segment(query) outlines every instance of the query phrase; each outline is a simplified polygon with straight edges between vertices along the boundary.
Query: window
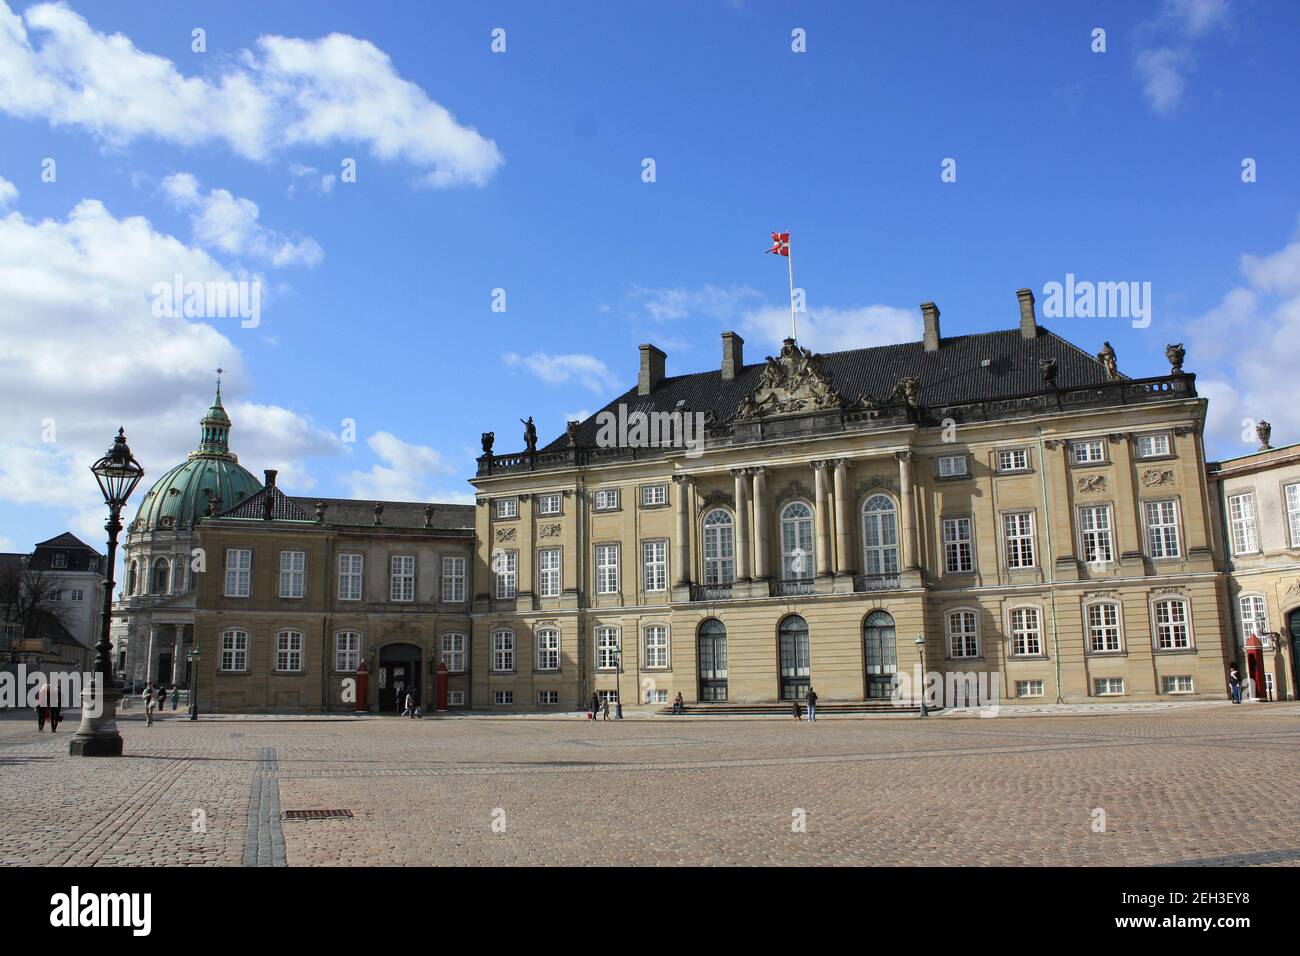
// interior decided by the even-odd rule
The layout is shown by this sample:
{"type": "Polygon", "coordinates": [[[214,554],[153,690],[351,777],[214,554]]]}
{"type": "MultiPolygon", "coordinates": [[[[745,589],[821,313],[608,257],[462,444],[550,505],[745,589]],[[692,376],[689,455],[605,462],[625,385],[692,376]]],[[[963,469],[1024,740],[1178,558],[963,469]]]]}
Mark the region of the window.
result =
{"type": "Polygon", "coordinates": [[[1117,652],[1121,650],[1119,619],[1119,605],[1112,603],[1090,604],[1086,609],[1089,639],[1089,649],[1094,653],[1117,652]]]}
{"type": "Polygon", "coordinates": [[[1038,608],[1034,607],[1012,608],[1010,616],[1013,650],[1014,656],[1039,656],[1043,654],[1038,608]]]}
{"type": "Polygon", "coordinates": [[[731,584],[734,580],[735,570],[734,529],[731,515],[723,509],[714,509],[706,515],[703,522],[704,544],[704,584],[709,585],[731,584]]]}
{"type": "Polygon", "coordinates": [[[1084,507],[1079,509],[1079,522],[1083,560],[1090,564],[1105,564],[1114,560],[1109,505],[1084,507]]]}
{"type": "Polygon", "coordinates": [[[494,555],[493,564],[495,579],[495,597],[499,600],[507,600],[516,598],[517,588],[517,578],[518,556],[516,551],[499,551],[494,555]]]}
{"type": "Polygon", "coordinates": [[[1228,500],[1233,555],[1257,552],[1259,550],[1253,492],[1230,496],[1228,500]]]}
{"type": "Polygon", "coordinates": [[[949,653],[952,658],[971,658],[979,656],[976,612],[971,610],[959,610],[948,613],[947,622],[949,653]]]}
{"type": "Polygon", "coordinates": [[[70,589],[68,600],[75,603],[82,602],[84,599],[84,589],[70,589]]]}
{"type": "Polygon", "coordinates": [[[538,579],[539,597],[559,597],[561,590],[561,551],[557,548],[549,548],[538,551],[538,579]]]}
{"type": "Polygon", "coordinates": [[[606,490],[599,490],[594,493],[593,502],[595,510],[616,510],[619,506],[619,491],[616,489],[608,489],[606,490]]]}
{"type": "Polygon", "coordinates": [[[1033,567],[1035,563],[1033,535],[1033,515],[1031,511],[1007,513],[1003,515],[1003,525],[1007,564],[1009,569],[1028,568],[1033,567]]]}
{"type": "Polygon", "coordinates": [[[499,706],[510,705],[514,703],[513,691],[505,691],[499,690],[494,692],[494,704],[499,706]]]}
{"type": "Polygon", "coordinates": [[[56,569],[62,569],[67,567],[68,563],[67,554],[63,552],[56,552],[52,558],[52,567],[56,569]]]}
{"type": "Polygon", "coordinates": [[[668,703],[668,691],[663,689],[647,689],[645,692],[645,704],[662,703],[668,703]]]}
{"type": "Polygon", "coordinates": [[[1028,450],[1024,448],[1000,450],[997,453],[997,464],[999,472],[1022,471],[1028,469],[1028,450]]]}
{"type": "Polygon", "coordinates": [[[558,704],[558,691],[552,690],[537,691],[537,701],[538,705],[553,705],[558,704]]]}
{"type": "Polygon", "coordinates": [[[1105,446],[1103,441],[1098,440],[1072,442],[1073,459],[1075,464],[1087,464],[1105,462],[1105,446]]]}
{"type": "Polygon", "coordinates": [[[226,562],[225,597],[248,597],[250,593],[251,563],[251,550],[245,549],[227,549],[226,562]]]}
{"type": "Polygon", "coordinates": [[[442,560],[442,579],[441,592],[443,601],[449,603],[465,602],[465,558],[456,556],[444,556],[442,560]]]}
{"type": "Polygon", "coordinates": [[[781,578],[790,581],[811,579],[816,571],[816,561],[813,549],[813,510],[801,501],[791,501],[781,512],[781,578]]]}
{"type": "Polygon", "coordinates": [[[938,457],[938,474],[940,478],[960,477],[968,474],[967,460],[965,455],[938,457]]]}
{"type": "Polygon", "coordinates": [[[168,561],[164,558],[159,558],[154,562],[151,589],[151,593],[160,594],[168,594],[170,582],[170,567],[168,561]]]}
{"type": "Polygon", "coordinates": [[[1171,675],[1162,677],[1162,683],[1163,693],[1170,694],[1184,694],[1193,692],[1193,680],[1191,675],[1171,675]]]}
{"type": "Polygon", "coordinates": [[[1191,644],[1186,601],[1179,599],[1158,600],[1154,606],[1157,636],[1157,650],[1170,650],[1191,649],[1191,644]]]}
{"type": "Polygon", "coordinates": [[[655,624],[646,627],[644,631],[645,645],[644,659],[643,664],[647,669],[660,668],[667,668],[669,659],[668,646],[668,629],[666,625],[655,624]]]}
{"type": "Polygon", "coordinates": [[[465,691],[448,691],[448,707],[457,707],[464,706],[465,696],[465,691]]]}
{"type": "Polygon", "coordinates": [[[612,670],[617,667],[619,656],[619,632],[617,628],[611,627],[598,627],[596,631],[597,669],[606,670],[612,670]]]}
{"type": "MultiPolygon", "coordinates": [[[[862,517],[864,560],[863,568],[865,575],[892,575],[899,572],[897,524],[894,502],[886,495],[871,495],[864,504],[862,517]]],[[[809,539],[811,542],[811,512],[809,512],[809,539]]]]}
{"type": "Polygon", "coordinates": [[[646,592],[661,592],[667,590],[667,540],[658,540],[656,541],[646,541],[642,543],[643,587],[646,592]]]}
{"type": "Polygon", "coordinates": [[[601,690],[597,692],[598,696],[598,700],[602,703],[607,703],[614,704],[618,702],[618,694],[616,690],[601,690]]]}
{"type": "Polygon", "coordinates": [[[303,670],[303,635],[296,631],[282,631],[277,634],[276,643],[276,672],[297,672],[303,670]]]}
{"type": "Polygon", "coordinates": [[[1141,435],[1137,438],[1138,457],[1143,458],[1166,456],[1170,454],[1169,434],[1141,435]]]}
{"type": "Polygon", "coordinates": [[[339,555],[338,570],[338,598],[342,601],[358,601],[362,600],[363,556],[359,554],[344,553],[339,555]]]}
{"type": "Polygon", "coordinates": [[[1172,500],[1148,501],[1143,503],[1147,530],[1148,552],[1152,559],[1175,558],[1180,555],[1180,546],[1177,519],[1176,502],[1172,500]]]}
{"type": "Polygon", "coordinates": [[[562,496],[559,494],[542,494],[537,497],[538,505],[538,515],[545,516],[560,515],[562,508],[562,496]]]}
{"type": "Polygon", "coordinates": [[[361,660],[361,635],[357,632],[346,631],[335,633],[335,655],[334,668],[335,672],[353,673],[359,668],[361,660]]]}
{"type": "Polygon", "coordinates": [[[441,660],[450,673],[461,673],[465,671],[466,653],[466,635],[459,633],[446,633],[441,636],[441,660]]]}
{"type": "Polygon", "coordinates": [[[495,500],[495,516],[499,519],[509,519],[518,517],[518,498],[510,497],[495,500]]]}
{"type": "Polygon", "coordinates": [[[512,631],[500,630],[492,633],[492,670],[499,672],[510,672],[514,670],[515,635],[512,631]]]}
{"type": "Polygon", "coordinates": [[[971,572],[973,568],[972,535],[971,519],[966,517],[944,519],[942,524],[945,570],[949,573],[971,572]]]}
{"type": "Polygon", "coordinates": [[[597,594],[619,594],[619,546],[615,544],[602,544],[595,547],[595,558],[597,581],[597,594]]]}
{"type": "Polygon", "coordinates": [[[1287,516],[1289,545],[1293,548],[1300,547],[1300,484],[1285,485],[1285,499],[1287,516]]]}
{"type": "Polygon", "coordinates": [[[560,667],[560,633],[558,629],[552,628],[542,628],[537,631],[535,640],[537,651],[537,669],[543,671],[557,671],[560,667]]]}
{"type": "Polygon", "coordinates": [[[390,600],[396,602],[409,602],[414,600],[415,588],[415,556],[405,556],[397,555],[391,557],[390,590],[390,600]]]}
{"type": "Polygon", "coordinates": [[[1122,678],[1094,678],[1094,692],[1095,696],[1112,696],[1124,694],[1124,683],[1122,678]]]}
{"type": "Polygon", "coordinates": [[[236,629],[224,631],[221,640],[220,669],[225,672],[242,672],[248,670],[248,659],[249,641],[247,632],[236,629]]]}
{"type": "Polygon", "coordinates": [[[132,561],[129,568],[127,594],[132,595],[136,593],[138,570],[138,566],[136,562],[132,561]]]}
{"type": "Polygon", "coordinates": [[[280,560],[279,597],[302,599],[305,593],[305,569],[306,553],[302,551],[280,551],[280,560]]]}
{"type": "Polygon", "coordinates": [[[1253,636],[1260,636],[1268,631],[1268,625],[1265,599],[1258,595],[1242,595],[1239,600],[1239,604],[1243,639],[1253,636]]]}
{"type": "Polygon", "coordinates": [[[659,484],[641,487],[641,503],[643,507],[650,507],[663,505],[667,504],[667,484],[659,484]]]}
{"type": "Polygon", "coordinates": [[[1042,697],[1044,693],[1044,685],[1042,680],[1021,680],[1015,682],[1016,697],[1042,697]]]}

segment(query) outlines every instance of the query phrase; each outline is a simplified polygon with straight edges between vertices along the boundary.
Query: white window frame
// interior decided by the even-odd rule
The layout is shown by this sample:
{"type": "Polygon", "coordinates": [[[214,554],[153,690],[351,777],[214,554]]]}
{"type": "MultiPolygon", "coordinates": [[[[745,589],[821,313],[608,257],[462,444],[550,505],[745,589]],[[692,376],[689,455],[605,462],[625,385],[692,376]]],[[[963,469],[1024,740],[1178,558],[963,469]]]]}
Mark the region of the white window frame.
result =
{"type": "Polygon", "coordinates": [[[1170,437],[1167,432],[1157,433],[1137,436],[1137,458],[1142,459],[1169,457],[1172,452],[1170,437]],[[1157,450],[1156,445],[1163,442],[1163,450],[1157,450]]]}
{"type": "MultiPolygon", "coordinates": [[[[880,493],[873,493],[864,500],[860,514],[860,525],[862,536],[863,574],[870,576],[886,576],[898,574],[900,565],[899,522],[899,508],[892,496],[880,493]],[[875,502],[885,502],[889,507],[872,507],[875,502]]],[[[813,523],[815,535],[815,508],[810,507],[813,523]]]]}
{"type": "Polygon", "coordinates": [[[939,456],[937,461],[938,477],[945,478],[965,477],[969,475],[969,471],[966,454],[939,456]]]}
{"type": "Polygon", "coordinates": [[[416,562],[414,555],[390,555],[390,591],[389,598],[391,602],[400,603],[412,603],[415,599],[416,562]]]}
{"type": "Polygon", "coordinates": [[[1237,604],[1243,642],[1251,636],[1260,636],[1268,631],[1268,616],[1267,601],[1263,594],[1251,592],[1239,594],[1237,604]]]}
{"type": "Polygon", "coordinates": [[[248,673],[251,641],[248,632],[241,628],[229,628],[222,632],[218,665],[221,672],[228,673],[248,673]]]}
{"type": "Polygon", "coordinates": [[[515,669],[515,634],[513,630],[505,629],[498,629],[493,631],[491,635],[492,647],[492,662],[491,671],[495,673],[513,673],[515,669]]]}
{"type": "Polygon", "coordinates": [[[1106,445],[1103,439],[1086,439],[1071,442],[1072,459],[1074,464],[1079,465],[1106,463],[1106,445]]]}
{"type": "Polygon", "coordinates": [[[1125,683],[1123,677],[1094,677],[1093,682],[1093,696],[1101,697],[1106,696],[1123,696],[1125,692],[1125,683]],[[1114,688],[1118,683],[1118,689],[1114,688]]]}
{"type": "Polygon", "coordinates": [[[559,704],[559,696],[557,690],[537,690],[537,702],[538,706],[550,706],[559,704]]]}
{"type": "Polygon", "coordinates": [[[354,674],[360,666],[362,657],[363,641],[361,632],[345,630],[335,632],[334,651],[334,672],[339,673],[354,674]]]}
{"type": "Polygon", "coordinates": [[[560,597],[562,586],[562,553],[560,548],[543,548],[538,550],[538,597],[551,598],[560,597]]]}
{"type": "Polygon", "coordinates": [[[981,657],[978,627],[978,611],[973,608],[954,608],[945,613],[945,628],[949,657],[953,659],[972,659],[981,657]]]}
{"type": "Polygon", "coordinates": [[[619,509],[619,490],[618,488],[596,490],[593,494],[593,510],[598,511],[611,511],[619,509]]]}
{"type": "Polygon", "coordinates": [[[1195,647],[1191,621],[1191,608],[1190,601],[1184,597],[1169,596],[1156,599],[1151,604],[1151,612],[1153,623],[1152,631],[1155,651],[1159,652],[1180,651],[1194,651],[1195,647]],[[1162,610],[1164,606],[1181,608],[1179,615],[1170,614],[1162,621],[1162,610]],[[1181,629],[1182,643],[1177,642],[1181,629]]]}
{"type": "Polygon", "coordinates": [[[1027,447],[1019,447],[1017,448],[999,449],[996,453],[997,469],[999,473],[1008,473],[1029,471],[1029,451],[1027,447]]]}
{"type": "Polygon", "coordinates": [[[496,600],[511,600],[517,597],[518,552],[513,550],[504,550],[497,552],[494,562],[498,569],[494,571],[494,592],[496,600]]]}
{"type": "Polygon", "coordinates": [[[1143,500],[1143,513],[1146,529],[1148,556],[1154,560],[1174,559],[1181,557],[1181,537],[1178,502],[1176,498],[1143,500]]]}
{"type": "Polygon", "coordinates": [[[304,599],[305,595],[306,552],[302,550],[280,550],[279,597],[283,599],[304,599]]]}
{"type": "Polygon", "coordinates": [[[466,567],[466,557],[458,555],[443,555],[441,565],[442,570],[441,593],[443,603],[463,603],[466,599],[465,577],[466,567]]]}
{"type": "Polygon", "coordinates": [[[941,524],[943,555],[945,573],[972,573],[974,569],[973,519],[969,516],[943,517],[941,524]]]}
{"type": "Polygon", "coordinates": [[[1300,548],[1300,483],[1292,483],[1284,486],[1283,493],[1284,501],[1287,517],[1289,548],[1300,548]]]}
{"type": "Polygon", "coordinates": [[[602,625],[595,628],[596,669],[600,671],[613,672],[617,670],[619,661],[621,657],[621,630],[618,626],[602,625]]]}
{"type": "Polygon", "coordinates": [[[1121,606],[1115,601],[1094,601],[1084,605],[1084,624],[1087,637],[1087,652],[1093,655],[1122,653],[1124,647],[1121,606]]]}
{"type": "Polygon", "coordinates": [[[668,588],[668,569],[667,565],[668,543],[666,539],[653,539],[642,542],[643,588],[648,593],[666,592],[668,588]]]}
{"type": "Polygon", "coordinates": [[[519,503],[517,497],[511,496],[496,499],[494,503],[494,514],[497,519],[512,519],[518,517],[518,509],[519,503]]]}
{"type": "Polygon", "coordinates": [[[1230,532],[1230,543],[1233,555],[1253,554],[1260,552],[1257,519],[1253,490],[1231,495],[1227,498],[1230,532]]]}
{"type": "Polygon", "coordinates": [[[538,516],[553,516],[562,514],[562,494],[558,493],[544,493],[538,495],[538,516]]]}
{"type": "Polygon", "coordinates": [[[667,484],[657,484],[642,486],[641,491],[641,507],[656,507],[666,505],[668,501],[667,484]]]}
{"type": "Polygon", "coordinates": [[[535,640],[537,661],[536,666],[538,671],[555,672],[560,670],[561,650],[561,636],[558,628],[549,626],[540,628],[535,633],[535,640]]]}
{"type": "Polygon", "coordinates": [[[1190,694],[1194,693],[1194,679],[1192,675],[1162,675],[1161,679],[1162,683],[1162,693],[1170,695],[1190,694]],[[1176,682],[1182,682],[1186,681],[1187,687],[1181,687],[1177,686],[1176,682]]]}
{"type": "Polygon", "coordinates": [[[468,640],[466,634],[459,632],[445,632],[440,637],[440,660],[446,666],[449,673],[461,674],[465,672],[468,640]]]}
{"type": "Polygon", "coordinates": [[[292,629],[285,629],[276,633],[276,654],[275,673],[300,673],[304,671],[304,635],[299,631],[292,629]]]}
{"type": "Polygon", "coordinates": [[[735,577],[735,521],[730,512],[723,508],[712,508],[704,516],[702,522],[704,585],[717,586],[733,584],[735,577]]]}
{"type": "Polygon", "coordinates": [[[1041,608],[1035,605],[1022,605],[1008,609],[1008,627],[1007,632],[1011,640],[1013,657],[1028,658],[1037,658],[1045,656],[1043,641],[1041,608]]]}
{"type": "Polygon", "coordinates": [[[251,593],[251,570],[252,550],[241,548],[227,548],[226,553],[225,586],[224,591],[224,597],[249,597],[251,593]]]}
{"type": "Polygon", "coordinates": [[[465,691],[461,690],[448,690],[448,706],[464,707],[465,691]]]}
{"type": "Polygon", "coordinates": [[[1022,570],[1036,567],[1035,514],[1033,510],[1005,511],[1001,516],[1004,549],[1004,559],[1009,570],[1022,570]]]}
{"type": "Polygon", "coordinates": [[[668,625],[661,623],[650,623],[643,628],[643,668],[647,670],[665,670],[669,668],[670,654],[670,634],[668,625]]]}
{"type": "Polygon", "coordinates": [[[360,553],[346,552],[339,554],[337,586],[338,590],[338,600],[343,601],[361,601],[363,597],[363,583],[364,555],[360,553]]]}
{"type": "Polygon", "coordinates": [[[1115,559],[1113,530],[1111,518],[1111,506],[1106,504],[1080,506],[1077,511],[1080,557],[1088,565],[1104,565],[1113,563],[1115,559]]]}
{"type": "Polygon", "coordinates": [[[1017,698],[1023,698],[1044,697],[1044,692],[1045,682],[1041,679],[1031,679],[1015,680],[1015,694],[1017,698]]]}
{"type": "Polygon", "coordinates": [[[493,692],[494,694],[494,706],[513,706],[514,702],[514,695],[512,690],[497,690],[493,692]]]}
{"type": "Polygon", "coordinates": [[[620,545],[615,542],[597,544],[594,548],[594,566],[596,577],[596,593],[602,595],[614,595],[620,593],[620,545]]]}

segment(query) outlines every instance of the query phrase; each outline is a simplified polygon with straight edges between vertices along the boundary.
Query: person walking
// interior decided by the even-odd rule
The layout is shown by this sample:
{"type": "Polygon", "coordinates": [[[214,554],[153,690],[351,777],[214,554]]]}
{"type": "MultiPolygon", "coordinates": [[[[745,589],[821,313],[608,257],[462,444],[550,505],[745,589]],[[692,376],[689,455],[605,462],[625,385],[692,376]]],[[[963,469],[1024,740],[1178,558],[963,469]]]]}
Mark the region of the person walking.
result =
{"type": "Polygon", "coordinates": [[[157,697],[155,693],[153,682],[149,682],[144,693],[144,701],[147,726],[151,727],[153,725],[155,710],[155,704],[157,697]]]}
{"type": "Polygon", "coordinates": [[[1241,691],[1242,681],[1240,673],[1235,662],[1230,666],[1229,681],[1231,700],[1232,704],[1240,704],[1242,695],[1241,691]]]}
{"type": "Polygon", "coordinates": [[[407,692],[405,700],[405,709],[402,716],[414,718],[415,697],[413,693],[407,692]]]}
{"type": "Polygon", "coordinates": [[[173,711],[178,710],[179,698],[179,688],[174,686],[172,687],[171,702],[173,711]]]}
{"type": "Polygon", "coordinates": [[[610,716],[609,699],[607,698],[603,701],[602,710],[602,720],[607,721],[611,720],[610,716]]]}
{"type": "Polygon", "coordinates": [[[35,699],[35,706],[38,723],[38,732],[42,732],[49,713],[49,702],[50,688],[48,683],[43,682],[37,689],[35,699]]]}
{"type": "Polygon", "coordinates": [[[599,714],[600,704],[597,693],[593,691],[590,701],[589,715],[591,719],[595,720],[599,714]]]}
{"type": "Polygon", "coordinates": [[[49,691],[48,715],[52,734],[56,733],[58,724],[61,722],[61,700],[58,693],[58,688],[57,684],[51,684],[47,686],[49,691]]]}
{"type": "Polygon", "coordinates": [[[793,716],[796,721],[802,721],[802,709],[798,700],[793,701],[793,716]]]}
{"type": "Polygon", "coordinates": [[[157,707],[158,711],[162,711],[164,709],[166,696],[166,689],[160,683],[157,689],[157,707]]]}
{"type": "Polygon", "coordinates": [[[815,712],[818,696],[810,684],[806,696],[806,700],[808,719],[809,722],[815,722],[815,712]]]}

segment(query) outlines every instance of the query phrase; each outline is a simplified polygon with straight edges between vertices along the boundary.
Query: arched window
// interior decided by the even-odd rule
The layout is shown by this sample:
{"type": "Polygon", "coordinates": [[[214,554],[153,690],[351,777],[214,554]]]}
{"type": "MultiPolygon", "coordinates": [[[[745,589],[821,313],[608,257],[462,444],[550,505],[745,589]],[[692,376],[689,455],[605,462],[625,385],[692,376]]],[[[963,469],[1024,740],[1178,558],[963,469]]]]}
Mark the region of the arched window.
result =
{"type": "Polygon", "coordinates": [[[782,578],[786,580],[811,579],[816,573],[813,543],[813,511],[807,504],[801,501],[794,501],[784,507],[780,517],[782,557],[782,578]]]}
{"type": "Polygon", "coordinates": [[[728,659],[726,630],[722,622],[715,619],[709,619],[701,623],[698,630],[699,686],[699,701],[726,701],[728,696],[728,659]]]}
{"type": "Polygon", "coordinates": [[[166,558],[159,558],[154,560],[150,593],[163,594],[168,593],[170,581],[170,565],[166,558]]]}
{"type": "Polygon", "coordinates": [[[220,670],[227,672],[243,672],[248,670],[249,637],[246,631],[235,629],[224,631],[221,638],[220,670]]]}
{"type": "Polygon", "coordinates": [[[789,615],[780,622],[779,633],[780,700],[800,700],[807,694],[810,686],[810,660],[809,631],[806,621],[798,615],[789,615]]]}
{"type": "Polygon", "coordinates": [[[276,639],[276,672],[298,672],[303,670],[303,636],[301,632],[290,630],[278,632],[276,639]]]}
{"type": "Polygon", "coordinates": [[[864,656],[867,679],[867,698],[888,698],[892,696],[897,671],[895,622],[892,616],[884,611],[877,610],[870,613],[866,618],[863,625],[864,656]]]}
{"type": "Polygon", "coordinates": [[[643,632],[644,640],[644,652],[643,667],[648,668],[667,668],[669,661],[669,637],[668,626],[661,624],[652,624],[645,627],[643,632]]]}
{"type": "Polygon", "coordinates": [[[1268,631],[1266,604],[1265,600],[1261,595],[1247,594],[1239,598],[1240,615],[1243,640],[1253,636],[1259,636],[1268,631]]]}
{"type": "Polygon", "coordinates": [[[973,658],[979,656],[977,613],[973,610],[961,609],[950,612],[947,616],[947,632],[949,648],[949,656],[953,658],[973,658]]]}
{"type": "Polygon", "coordinates": [[[709,585],[732,584],[735,576],[735,552],[734,525],[730,513],[722,509],[714,509],[705,516],[703,524],[704,538],[704,584],[709,585]]]}
{"type": "Polygon", "coordinates": [[[886,495],[877,494],[869,497],[864,504],[862,518],[864,559],[863,566],[865,575],[897,575],[899,566],[897,520],[894,502],[886,495]]]}
{"type": "Polygon", "coordinates": [[[127,595],[135,595],[137,592],[138,576],[138,566],[137,562],[133,560],[129,565],[127,595]]]}

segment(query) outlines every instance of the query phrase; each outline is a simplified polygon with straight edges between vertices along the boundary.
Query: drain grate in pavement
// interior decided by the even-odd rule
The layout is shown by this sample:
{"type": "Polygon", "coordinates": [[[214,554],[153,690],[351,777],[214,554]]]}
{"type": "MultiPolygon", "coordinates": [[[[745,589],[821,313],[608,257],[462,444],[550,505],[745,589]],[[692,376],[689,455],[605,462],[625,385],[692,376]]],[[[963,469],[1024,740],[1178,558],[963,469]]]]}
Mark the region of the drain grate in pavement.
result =
{"type": "Polygon", "coordinates": [[[353,818],[352,811],[345,809],[310,809],[306,810],[283,810],[283,815],[286,820],[307,820],[337,818],[353,818]]]}

